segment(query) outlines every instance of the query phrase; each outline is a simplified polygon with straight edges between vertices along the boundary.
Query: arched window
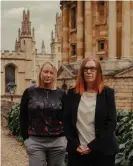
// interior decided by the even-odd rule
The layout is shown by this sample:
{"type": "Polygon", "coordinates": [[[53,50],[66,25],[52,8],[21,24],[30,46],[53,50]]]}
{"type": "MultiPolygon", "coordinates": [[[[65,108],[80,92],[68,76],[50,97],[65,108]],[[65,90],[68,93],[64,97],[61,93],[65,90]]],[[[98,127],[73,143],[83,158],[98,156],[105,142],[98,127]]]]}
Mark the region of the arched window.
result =
{"type": "Polygon", "coordinates": [[[14,82],[15,84],[15,69],[14,65],[10,64],[6,66],[5,69],[5,92],[9,92],[7,85],[9,82],[14,82]]]}

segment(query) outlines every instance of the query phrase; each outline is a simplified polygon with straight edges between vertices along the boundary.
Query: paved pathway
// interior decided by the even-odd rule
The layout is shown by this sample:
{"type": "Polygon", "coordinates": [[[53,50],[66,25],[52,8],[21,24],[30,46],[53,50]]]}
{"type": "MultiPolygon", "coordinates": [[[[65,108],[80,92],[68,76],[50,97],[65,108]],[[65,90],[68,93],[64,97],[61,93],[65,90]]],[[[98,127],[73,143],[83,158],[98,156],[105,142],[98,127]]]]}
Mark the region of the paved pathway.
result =
{"type": "Polygon", "coordinates": [[[23,146],[14,138],[16,137],[11,136],[7,130],[3,128],[1,128],[1,166],[28,166],[28,157],[23,146]]]}

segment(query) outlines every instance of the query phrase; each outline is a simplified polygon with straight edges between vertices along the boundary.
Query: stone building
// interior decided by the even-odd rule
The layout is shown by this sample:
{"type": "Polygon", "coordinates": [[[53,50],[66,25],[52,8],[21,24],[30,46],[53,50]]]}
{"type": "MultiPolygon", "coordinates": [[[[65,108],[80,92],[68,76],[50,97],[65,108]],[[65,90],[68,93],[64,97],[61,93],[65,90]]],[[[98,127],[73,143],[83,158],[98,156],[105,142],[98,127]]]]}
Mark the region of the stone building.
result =
{"type": "Polygon", "coordinates": [[[44,41],[42,41],[41,51],[42,52],[38,53],[36,48],[35,33],[35,29],[33,28],[31,29],[30,13],[29,9],[26,13],[24,9],[23,14],[22,23],[21,28],[18,29],[18,38],[16,39],[15,46],[15,50],[11,52],[7,50],[2,51],[1,54],[1,96],[2,100],[7,99],[5,100],[10,100],[10,96],[9,91],[7,87],[7,84],[12,81],[17,85],[15,93],[13,96],[15,100],[20,99],[21,96],[25,88],[30,86],[32,85],[32,81],[38,81],[38,75],[40,67],[44,62],[49,61],[54,64],[58,68],[60,64],[61,58],[60,32],[59,34],[61,23],[61,19],[59,14],[57,12],[56,17],[56,21],[55,28],[54,32],[51,33],[51,52],[50,54],[46,53],[45,48],[44,41]]]}
{"type": "Polygon", "coordinates": [[[133,109],[133,1],[60,1],[61,8],[62,14],[62,39],[61,37],[62,45],[61,44],[62,52],[62,64],[58,72],[58,87],[67,86],[68,88],[73,85],[76,79],[79,66],[83,58],[89,56],[93,56],[99,59],[101,62],[106,84],[115,89],[116,100],[117,108],[124,109],[133,109]]]}

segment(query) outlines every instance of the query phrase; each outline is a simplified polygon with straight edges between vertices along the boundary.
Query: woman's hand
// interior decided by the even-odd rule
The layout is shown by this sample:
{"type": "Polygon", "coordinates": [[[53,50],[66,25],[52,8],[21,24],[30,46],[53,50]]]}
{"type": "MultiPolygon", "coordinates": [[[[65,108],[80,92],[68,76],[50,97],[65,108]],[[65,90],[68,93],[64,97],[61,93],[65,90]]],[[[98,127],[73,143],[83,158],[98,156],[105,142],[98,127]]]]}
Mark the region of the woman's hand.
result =
{"type": "Polygon", "coordinates": [[[81,155],[85,155],[90,153],[92,151],[87,147],[83,149],[81,153],[81,155]]]}
{"type": "Polygon", "coordinates": [[[76,150],[77,152],[82,153],[83,149],[82,145],[81,147],[80,145],[76,150]]]}
{"type": "Polygon", "coordinates": [[[80,145],[77,149],[77,153],[78,152],[82,155],[89,154],[91,151],[88,147],[84,148],[81,146],[80,145]]]}

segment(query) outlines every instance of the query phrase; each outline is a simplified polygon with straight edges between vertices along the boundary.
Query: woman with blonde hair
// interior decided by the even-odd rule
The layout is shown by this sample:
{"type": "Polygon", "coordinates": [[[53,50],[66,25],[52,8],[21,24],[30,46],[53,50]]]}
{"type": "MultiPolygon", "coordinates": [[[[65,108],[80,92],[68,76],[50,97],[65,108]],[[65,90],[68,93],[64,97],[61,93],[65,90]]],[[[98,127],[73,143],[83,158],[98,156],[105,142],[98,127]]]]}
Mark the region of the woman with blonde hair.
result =
{"type": "Polygon", "coordinates": [[[39,85],[35,87],[31,87],[26,89],[23,94],[22,97],[20,107],[20,124],[21,134],[24,140],[24,144],[28,155],[29,155],[29,166],[63,166],[65,154],[66,146],[67,142],[65,137],[64,136],[62,121],[63,98],[63,97],[65,93],[60,89],[56,89],[57,70],[56,69],[51,63],[47,62],[42,65],[42,66],[40,70],[39,77],[39,85]]]}
{"type": "Polygon", "coordinates": [[[86,57],[83,61],[80,67],[75,87],[70,89],[64,101],[64,112],[63,119],[64,129],[65,135],[68,141],[68,147],[67,145],[68,155],[68,166],[115,166],[115,155],[119,150],[117,140],[114,132],[116,127],[116,110],[114,94],[114,90],[104,85],[103,77],[102,72],[101,66],[99,61],[92,57],[86,57]]]}

